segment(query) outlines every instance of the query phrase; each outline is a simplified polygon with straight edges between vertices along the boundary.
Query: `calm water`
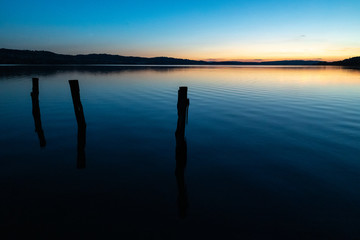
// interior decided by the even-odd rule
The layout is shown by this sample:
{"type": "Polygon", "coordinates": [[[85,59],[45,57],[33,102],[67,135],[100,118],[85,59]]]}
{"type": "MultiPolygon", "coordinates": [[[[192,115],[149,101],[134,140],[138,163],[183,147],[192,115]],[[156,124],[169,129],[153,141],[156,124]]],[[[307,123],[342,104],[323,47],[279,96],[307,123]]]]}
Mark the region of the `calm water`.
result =
{"type": "Polygon", "coordinates": [[[2,231],[14,237],[21,232],[41,239],[97,237],[101,239],[204,239],[210,238],[239,239],[318,238],[360,239],[360,71],[331,67],[117,67],[4,67],[0,68],[0,220],[2,231]],[[177,103],[179,86],[187,86],[190,103],[185,133],[186,141],[179,149],[181,156],[176,158],[177,103]],[[86,121],[86,145],[83,151],[78,149],[78,129],[69,84],[69,79],[79,79],[80,95],[86,121]],[[32,77],[39,77],[39,103],[41,122],[46,146],[41,147],[32,112],[32,77]],[[187,158],[184,178],[175,175],[176,162],[187,158]]]}

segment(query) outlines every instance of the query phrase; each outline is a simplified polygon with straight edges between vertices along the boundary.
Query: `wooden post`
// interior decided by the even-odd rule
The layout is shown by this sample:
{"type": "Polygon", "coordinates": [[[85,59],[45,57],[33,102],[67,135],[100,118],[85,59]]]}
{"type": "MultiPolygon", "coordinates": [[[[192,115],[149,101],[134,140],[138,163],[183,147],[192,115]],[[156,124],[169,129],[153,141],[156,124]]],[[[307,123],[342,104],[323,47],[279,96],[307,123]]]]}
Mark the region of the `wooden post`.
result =
{"type": "Polygon", "coordinates": [[[37,78],[32,78],[32,90],[31,94],[32,102],[32,112],[34,120],[35,127],[35,131],[38,135],[39,140],[40,144],[40,147],[45,147],[46,145],[46,141],[42,127],[40,110],[39,103],[39,79],[37,78]]]}
{"type": "Polygon", "coordinates": [[[85,127],[86,129],[86,125],[84,116],[83,109],[80,98],[80,92],[78,80],[69,80],[69,82],[71,90],[72,97],[74,108],[75,113],[77,122],[78,123],[78,127],[85,127]]]}
{"type": "Polygon", "coordinates": [[[183,137],[185,136],[185,127],[187,116],[187,111],[189,104],[189,100],[187,97],[187,92],[188,88],[186,87],[180,87],[178,91],[178,101],[177,105],[178,115],[178,120],[177,124],[176,135],[179,135],[183,137]]]}
{"type": "Polygon", "coordinates": [[[176,153],[175,157],[176,163],[175,175],[176,177],[178,188],[178,210],[180,218],[185,218],[187,213],[188,202],[185,181],[185,177],[184,177],[187,160],[187,144],[185,138],[185,126],[187,114],[187,110],[189,105],[189,100],[187,97],[187,87],[180,87],[178,93],[178,100],[177,107],[178,115],[177,128],[175,133],[176,139],[176,153]]]}
{"type": "Polygon", "coordinates": [[[80,98],[80,92],[78,80],[69,80],[69,83],[71,91],[74,108],[76,118],[78,127],[78,131],[77,154],[77,168],[81,169],[86,167],[86,162],[85,154],[86,136],[86,124],[82,106],[80,98]]]}
{"type": "Polygon", "coordinates": [[[39,79],[37,78],[32,78],[32,93],[37,94],[38,96],[39,92],[39,79]]]}

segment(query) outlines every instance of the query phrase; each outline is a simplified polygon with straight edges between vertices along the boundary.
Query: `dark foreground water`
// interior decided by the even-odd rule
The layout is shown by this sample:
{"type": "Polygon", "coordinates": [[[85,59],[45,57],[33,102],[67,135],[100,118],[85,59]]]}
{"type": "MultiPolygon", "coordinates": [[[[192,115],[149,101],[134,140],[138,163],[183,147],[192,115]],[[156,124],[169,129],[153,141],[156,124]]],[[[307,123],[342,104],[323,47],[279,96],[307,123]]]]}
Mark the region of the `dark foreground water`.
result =
{"type": "Polygon", "coordinates": [[[38,239],[233,239],[360,239],[360,70],[314,67],[96,67],[2,67],[0,69],[0,228],[7,237],[15,239],[21,234],[38,239]],[[179,86],[187,86],[190,103],[184,139],[174,138],[178,119],[177,104],[179,86]],[[87,127],[84,132],[78,131],[69,84],[69,79],[79,79],[80,95],[87,127]],[[39,77],[39,104],[29,95],[32,91],[32,77],[39,77]]]}

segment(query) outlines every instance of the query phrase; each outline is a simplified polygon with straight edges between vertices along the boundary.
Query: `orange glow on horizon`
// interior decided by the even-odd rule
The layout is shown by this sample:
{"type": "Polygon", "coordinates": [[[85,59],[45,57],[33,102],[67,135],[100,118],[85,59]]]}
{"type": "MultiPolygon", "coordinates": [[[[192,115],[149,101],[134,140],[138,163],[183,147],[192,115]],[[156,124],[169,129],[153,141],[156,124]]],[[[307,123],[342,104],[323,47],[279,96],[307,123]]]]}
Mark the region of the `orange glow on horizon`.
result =
{"type": "Polygon", "coordinates": [[[132,56],[153,57],[163,56],[177,58],[194,60],[215,61],[232,61],[255,62],[271,61],[294,60],[302,60],[325,61],[329,62],[342,60],[358,56],[360,56],[360,47],[354,46],[345,46],[325,44],[315,43],[317,44],[298,44],[292,43],[274,44],[256,44],[243,46],[235,44],[231,44],[222,46],[209,46],[199,47],[191,46],[187,48],[172,49],[154,48],[150,50],[145,48],[143,49],[129,50],[125,52],[117,52],[113,54],[132,56]]]}

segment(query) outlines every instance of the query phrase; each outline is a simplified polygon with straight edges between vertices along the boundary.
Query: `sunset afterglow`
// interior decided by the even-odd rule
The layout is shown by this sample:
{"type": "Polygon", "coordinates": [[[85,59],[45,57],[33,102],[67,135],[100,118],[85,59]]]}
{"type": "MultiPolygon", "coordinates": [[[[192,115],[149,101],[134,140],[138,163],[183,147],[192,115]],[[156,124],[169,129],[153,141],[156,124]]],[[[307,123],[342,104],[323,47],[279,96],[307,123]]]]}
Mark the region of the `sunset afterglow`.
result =
{"type": "Polygon", "coordinates": [[[163,56],[201,60],[225,60],[258,61],[292,59],[335,61],[360,55],[360,32],[358,28],[360,21],[360,2],[356,0],[341,0],[269,1],[264,0],[248,1],[191,1],[187,0],[175,2],[159,0],[150,2],[142,0],[128,1],[75,1],[66,0],[57,2],[41,0],[37,1],[18,0],[10,1],[1,0],[0,17],[0,48],[44,50],[67,54],[105,53],[132,56],[142,56],[146,57],[163,56]]]}

